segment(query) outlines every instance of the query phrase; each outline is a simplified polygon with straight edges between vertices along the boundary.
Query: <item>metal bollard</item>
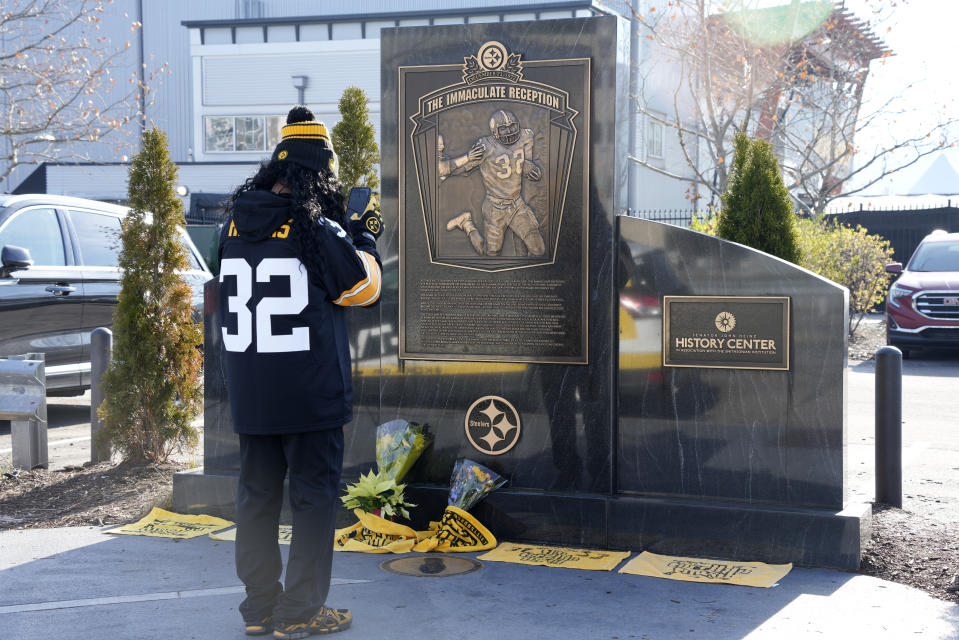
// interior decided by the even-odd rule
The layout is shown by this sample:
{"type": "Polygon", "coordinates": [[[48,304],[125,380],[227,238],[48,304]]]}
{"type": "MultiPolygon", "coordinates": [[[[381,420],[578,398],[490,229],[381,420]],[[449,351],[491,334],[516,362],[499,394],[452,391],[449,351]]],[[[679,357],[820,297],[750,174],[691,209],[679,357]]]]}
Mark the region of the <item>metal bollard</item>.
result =
{"type": "Polygon", "coordinates": [[[98,443],[98,434],[102,431],[103,427],[98,415],[98,409],[103,401],[102,378],[112,358],[113,339],[112,330],[101,327],[91,331],[91,411],[90,416],[91,438],[91,463],[96,463],[111,460],[111,447],[109,443],[98,443]]]}
{"type": "Polygon", "coordinates": [[[885,346],[876,351],[875,398],[875,482],[876,502],[890,505],[898,508],[902,508],[902,353],[897,347],[885,346]]]}
{"type": "Polygon", "coordinates": [[[12,463],[15,468],[28,470],[38,467],[48,467],[48,447],[44,353],[32,353],[24,355],[5,357],[0,364],[0,419],[9,419],[11,424],[12,463]]]}

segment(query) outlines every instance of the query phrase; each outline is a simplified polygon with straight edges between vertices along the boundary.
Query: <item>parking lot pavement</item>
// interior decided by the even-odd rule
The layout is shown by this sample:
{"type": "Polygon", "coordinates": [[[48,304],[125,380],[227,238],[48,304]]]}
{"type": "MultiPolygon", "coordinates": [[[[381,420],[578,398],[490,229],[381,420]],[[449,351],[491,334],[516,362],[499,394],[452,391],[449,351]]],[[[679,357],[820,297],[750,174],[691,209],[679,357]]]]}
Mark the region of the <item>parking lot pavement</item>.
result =
{"type": "MultiPolygon", "coordinates": [[[[902,400],[903,488],[903,508],[947,522],[959,522],[959,485],[954,480],[959,467],[959,429],[954,428],[959,414],[959,352],[928,353],[903,361],[902,400]]],[[[848,378],[848,434],[847,478],[852,501],[871,502],[875,495],[875,361],[867,361],[850,366],[848,378]]]]}

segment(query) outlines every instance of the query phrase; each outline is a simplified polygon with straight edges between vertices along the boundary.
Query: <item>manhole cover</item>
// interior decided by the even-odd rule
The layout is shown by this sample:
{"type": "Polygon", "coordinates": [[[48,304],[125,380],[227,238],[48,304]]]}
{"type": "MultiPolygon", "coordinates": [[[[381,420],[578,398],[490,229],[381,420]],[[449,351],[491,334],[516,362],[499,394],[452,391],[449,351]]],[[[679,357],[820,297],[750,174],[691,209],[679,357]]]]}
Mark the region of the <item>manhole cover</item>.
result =
{"type": "Polygon", "coordinates": [[[479,570],[483,565],[479,562],[470,558],[442,555],[432,555],[428,556],[412,556],[385,561],[379,566],[384,570],[395,574],[422,577],[444,577],[469,573],[479,570]]]}

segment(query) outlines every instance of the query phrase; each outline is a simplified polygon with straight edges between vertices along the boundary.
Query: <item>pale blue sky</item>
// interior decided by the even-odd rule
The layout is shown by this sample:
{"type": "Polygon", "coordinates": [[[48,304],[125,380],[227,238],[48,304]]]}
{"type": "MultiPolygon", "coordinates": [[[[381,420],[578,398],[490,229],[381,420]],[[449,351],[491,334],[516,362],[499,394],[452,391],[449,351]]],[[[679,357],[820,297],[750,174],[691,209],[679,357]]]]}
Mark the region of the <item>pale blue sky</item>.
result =
{"type": "MultiPolygon", "coordinates": [[[[959,57],[955,53],[959,45],[959,2],[955,0],[899,0],[894,8],[889,8],[892,2],[872,0],[846,0],[846,6],[864,20],[872,18],[872,7],[881,6],[891,14],[874,27],[876,32],[895,55],[872,65],[867,83],[865,100],[880,104],[891,97],[900,96],[897,100],[901,113],[890,111],[880,125],[860,137],[857,142],[865,157],[878,145],[889,145],[894,139],[925,132],[942,119],[959,116],[959,57]]],[[[871,188],[866,192],[898,194],[908,191],[934,159],[934,154],[871,188]]],[[[951,149],[948,154],[955,165],[959,166],[959,152],[951,149]]],[[[959,127],[953,127],[951,133],[959,138],[959,127]]]]}

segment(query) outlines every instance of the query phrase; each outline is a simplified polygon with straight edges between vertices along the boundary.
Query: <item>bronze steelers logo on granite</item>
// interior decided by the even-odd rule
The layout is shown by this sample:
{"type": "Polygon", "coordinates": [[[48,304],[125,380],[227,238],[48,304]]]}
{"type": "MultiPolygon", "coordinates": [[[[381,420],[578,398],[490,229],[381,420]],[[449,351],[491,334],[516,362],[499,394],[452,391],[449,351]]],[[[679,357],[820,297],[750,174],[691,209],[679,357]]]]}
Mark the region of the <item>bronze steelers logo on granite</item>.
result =
{"type": "Polygon", "coordinates": [[[482,397],[474,402],[466,412],[465,427],[466,436],[474,448],[483,453],[490,455],[499,455],[505,453],[514,447],[520,437],[521,425],[518,413],[511,403],[501,397],[492,395],[482,397]]]}
{"type": "Polygon", "coordinates": [[[505,66],[508,60],[508,55],[505,46],[496,41],[490,41],[481,46],[478,52],[478,60],[481,67],[487,70],[496,70],[505,66]]]}

